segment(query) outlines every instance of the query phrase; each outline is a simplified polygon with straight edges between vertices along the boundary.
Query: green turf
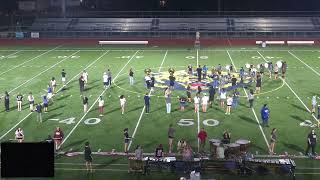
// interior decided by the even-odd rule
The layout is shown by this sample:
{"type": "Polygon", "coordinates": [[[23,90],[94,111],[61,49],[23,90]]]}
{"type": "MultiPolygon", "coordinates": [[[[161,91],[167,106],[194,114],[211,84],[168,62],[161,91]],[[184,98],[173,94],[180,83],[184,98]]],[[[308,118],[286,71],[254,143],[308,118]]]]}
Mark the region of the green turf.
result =
{"type": "MultiPolygon", "coordinates": [[[[311,128],[298,125],[305,120],[315,121],[304,105],[310,108],[312,95],[320,96],[318,92],[320,86],[318,82],[320,74],[320,53],[316,47],[274,47],[263,49],[252,47],[228,47],[208,48],[198,51],[198,62],[197,51],[185,48],[171,47],[141,47],[137,46],[127,47],[117,46],[113,47],[107,46],[43,46],[39,47],[9,46],[1,46],[0,51],[0,92],[9,91],[11,96],[10,103],[12,108],[10,112],[5,112],[2,105],[0,115],[0,140],[4,141],[14,138],[14,130],[8,131],[16,125],[23,128],[26,141],[41,141],[49,134],[53,134],[55,127],[60,126],[64,131],[66,139],[62,147],[65,151],[71,149],[82,152],[85,141],[90,141],[93,151],[110,151],[114,149],[118,151],[123,151],[123,129],[127,127],[131,136],[136,128],[130,151],[138,144],[142,145],[145,152],[153,152],[156,146],[161,143],[167,152],[167,131],[169,124],[173,123],[176,130],[175,146],[179,138],[185,138],[196,152],[198,147],[197,138],[198,127],[204,127],[208,133],[209,138],[221,138],[223,130],[228,129],[232,134],[232,141],[239,139],[248,139],[252,141],[251,153],[268,154],[268,149],[263,134],[269,143],[271,129],[275,126],[278,130],[278,140],[275,150],[277,154],[289,153],[294,154],[304,153],[306,146],[306,137],[311,128]],[[280,59],[286,60],[289,66],[285,83],[280,80],[271,80],[265,76],[262,85],[262,94],[256,95],[254,110],[260,123],[260,110],[263,104],[267,103],[271,109],[270,127],[260,130],[253,112],[248,106],[243,89],[239,89],[241,96],[240,105],[228,116],[224,115],[225,110],[220,108],[216,100],[214,107],[206,113],[199,112],[199,118],[193,111],[193,104],[188,104],[185,112],[180,112],[177,96],[185,95],[185,91],[173,91],[172,114],[166,114],[163,91],[159,90],[152,92],[151,113],[147,114],[143,113],[143,95],[149,92],[144,86],[144,68],[149,67],[154,72],[167,72],[169,67],[173,67],[177,70],[185,70],[189,63],[194,66],[206,64],[209,68],[220,63],[224,66],[233,62],[238,70],[247,63],[257,64],[262,63],[266,60],[275,62],[280,59]],[[41,98],[51,77],[56,77],[58,84],[58,89],[61,88],[60,69],[65,69],[67,73],[67,91],[59,92],[54,98],[54,103],[49,105],[49,113],[44,114],[44,121],[41,125],[36,122],[36,113],[30,114],[27,101],[27,94],[32,91],[38,103],[41,98]],[[78,78],[81,71],[88,66],[87,70],[89,74],[89,83],[85,95],[89,97],[89,107],[93,106],[88,113],[84,115],[79,91],[78,78]],[[111,69],[115,83],[112,87],[104,91],[102,84],[102,74],[107,68],[111,69]],[[24,103],[24,109],[21,113],[16,111],[15,95],[19,92],[25,94],[24,103]],[[94,101],[102,94],[105,100],[105,117],[99,117],[98,108],[94,101]],[[126,112],[123,116],[120,112],[119,95],[125,95],[127,100],[126,112]],[[131,67],[135,70],[135,86],[129,86],[128,77],[128,72],[131,67]],[[219,125],[212,127],[202,124],[206,119],[214,119],[219,121],[219,125]],[[187,127],[177,125],[181,119],[192,119],[194,124],[187,127]],[[75,118],[74,122],[69,124],[48,119],[62,119],[75,118]],[[83,122],[91,118],[92,123],[98,117],[100,122],[93,125],[88,125],[83,122]]],[[[126,158],[112,158],[96,157],[94,162],[103,164],[92,177],[83,176],[82,156],[70,158],[60,158],[55,161],[59,163],[77,163],[75,164],[57,164],[56,176],[60,179],[70,179],[71,176],[80,179],[98,179],[106,174],[113,179],[128,179],[126,162],[126,158]],[[113,164],[123,164],[118,166],[113,164]]],[[[308,174],[319,172],[319,163],[311,160],[298,160],[298,165],[312,169],[301,170],[297,176],[299,179],[309,178],[319,179],[319,174],[308,174]]],[[[151,179],[164,176],[174,179],[177,175],[158,174],[151,179]]],[[[226,176],[219,176],[220,179],[231,178],[226,176]]],[[[209,150],[208,143],[205,150],[209,150]]],[[[142,177],[135,175],[137,179],[142,177]]]]}

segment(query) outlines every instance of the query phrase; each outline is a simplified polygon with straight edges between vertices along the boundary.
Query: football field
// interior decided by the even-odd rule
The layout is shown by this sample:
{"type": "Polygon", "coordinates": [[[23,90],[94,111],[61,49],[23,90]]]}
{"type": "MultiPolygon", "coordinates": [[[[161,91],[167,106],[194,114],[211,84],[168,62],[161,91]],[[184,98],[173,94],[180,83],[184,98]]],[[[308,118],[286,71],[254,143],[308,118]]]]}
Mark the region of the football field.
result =
{"type": "MultiPolygon", "coordinates": [[[[251,141],[250,153],[255,154],[268,154],[270,135],[272,128],[277,128],[278,141],[275,148],[277,155],[285,154],[298,155],[304,154],[307,144],[307,134],[318,125],[317,114],[311,115],[311,97],[315,95],[320,103],[320,50],[310,47],[273,47],[264,49],[252,47],[234,47],[206,48],[199,50],[167,47],[77,46],[33,46],[29,47],[15,46],[1,46],[0,51],[0,87],[1,97],[7,90],[10,96],[10,112],[5,112],[2,99],[0,109],[0,142],[7,141],[15,137],[14,132],[18,127],[22,128],[27,142],[42,141],[49,135],[53,136],[55,128],[59,126],[63,131],[65,136],[61,147],[63,151],[83,152],[85,141],[89,141],[94,152],[124,152],[124,142],[123,129],[128,127],[131,140],[129,147],[132,153],[137,145],[142,145],[144,152],[152,153],[159,144],[163,144],[166,152],[168,152],[168,140],[167,133],[169,125],[173,124],[176,131],[174,144],[175,153],[177,141],[183,138],[190,144],[194,151],[198,150],[197,134],[202,127],[206,130],[209,139],[221,139],[224,130],[228,130],[231,134],[231,141],[246,139],[251,141]],[[250,84],[248,88],[239,88],[240,96],[239,106],[231,111],[231,115],[225,115],[225,109],[219,107],[219,100],[215,99],[213,108],[209,108],[207,113],[193,111],[193,103],[188,103],[184,112],[179,111],[179,97],[186,96],[185,87],[189,80],[185,74],[189,63],[195,68],[199,65],[206,65],[211,73],[212,67],[220,64],[224,67],[231,64],[237,72],[247,64],[256,65],[272,61],[274,65],[279,60],[287,61],[288,67],[285,79],[269,79],[268,75],[263,75],[261,93],[255,95],[254,105],[251,109],[247,100],[249,89],[255,89],[255,83],[250,84]],[[52,77],[57,80],[57,92],[53,98],[54,102],[49,104],[48,113],[43,113],[43,123],[37,123],[37,114],[29,111],[28,94],[32,91],[36,103],[42,103],[42,98],[52,77]],[[172,99],[172,112],[167,115],[163,89],[168,84],[169,68],[175,69],[176,82],[177,86],[173,92],[172,99]],[[89,110],[84,114],[78,79],[84,69],[89,73],[88,83],[84,94],[89,100],[89,110]],[[150,68],[156,80],[154,92],[150,92],[145,86],[144,78],[146,68],[150,68]],[[264,104],[268,104],[270,111],[269,127],[262,127],[260,111],[264,104]],[[107,69],[111,69],[113,82],[111,87],[104,89],[102,79],[103,74],[107,69]],[[151,110],[150,114],[145,114],[143,96],[149,92],[151,96],[151,110]],[[23,110],[18,112],[16,106],[16,96],[19,92],[24,95],[23,110]],[[97,101],[100,95],[104,98],[105,104],[104,116],[99,116],[97,101]],[[127,101],[125,113],[121,115],[119,97],[124,94],[127,101]],[[61,74],[63,68],[67,74],[67,85],[64,91],[62,87],[61,74]],[[129,85],[128,73],[131,67],[134,71],[135,85],[129,85]]],[[[57,167],[62,169],[75,168],[62,165],[82,163],[82,156],[57,159],[57,167]]],[[[319,171],[313,169],[309,171],[319,178],[319,171]]],[[[119,166],[124,166],[125,158],[121,159],[119,166]]],[[[102,157],[98,155],[94,161],[101,161],[102,157]]],[[[206,143],[206,151],[209,152],[209,143],[206,143]]],[[[86,169],[78,166],[74,169],[86,169]]],[[[315,166],[309,165],[313,168],[320,168],[315,166]]],[[[316,151],[320,152],[318,145],[316,151]]],[[[196,94],[194,89],[192,96],[196,94]]],[[[316,133],[320,134],[317,128],[316,133]]]]}

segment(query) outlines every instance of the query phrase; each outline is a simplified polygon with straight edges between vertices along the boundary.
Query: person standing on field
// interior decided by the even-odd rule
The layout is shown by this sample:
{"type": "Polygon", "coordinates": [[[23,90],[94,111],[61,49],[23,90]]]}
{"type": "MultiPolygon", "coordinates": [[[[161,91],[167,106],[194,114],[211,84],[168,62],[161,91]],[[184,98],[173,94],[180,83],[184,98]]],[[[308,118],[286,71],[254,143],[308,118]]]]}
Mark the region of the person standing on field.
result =
{"type": "Polygon", "coordinates": [[[87,142],[85,143],[84,152],[84,159],[86,163],[87,172],[93,172],[92,166],[92,162],[93,158],[92,157],[92,153],[91,149],[89,145],[89,142],[87,142]]]}
{"type": "Polygon", "coordinates": [[[10,97],[7,91],[5,91],[4,101],[6,113],[7,111],[8,113],[10,109],[9,108],[10,101],[10,97]]]}
{"type": "Polygon", "coordinates": [[[30,111],[33,112],[34,110],[34,98],[31,92],[30,92],[28,96],[29,106],[30,111]]]}
{"type": "Polygon", "coordinates": [[[209,102],[209,97],[205,94],[207,93],[204,93],[202,99],[202,112],[206,113],[207,111],[208,104],[209,102]]]}
{"type": "Polygon", "coordinates": [[[148,114],[150,113],[150,97],[148,93],[146,93],[144,97],[145,109],[145,113],[148,114]]]}
{"type": "Polygon", "coordinates": [[[316,109],[317,103],[317,101],[316,96],[313,96],[311,102],[312,106],[311,113],[314,114],[316,109]]]}
{"type": "Polygon", "coordinates": [[[88,110],[88,97],[84,96],[83,99],[83,108],[85,114],[88,110]]]}
{"type": "Polygon", "coordinates": [[[133,85],[134,83],[134,73],[132,68],[130,68],[129,73],[129,81],[130,85],[133,85]]]}
{"type": "Polygon", "coordinates": [[[169,125],[168,134],[168,139],[169,149],[169,153],[171,153],[173,148],[173,142],[175,135],[175,129],[174,129],[172,124],[169,125]]]}
{"type": "Polygon", "coordinates": [[[277,134],[276,133],[277,129],[275,128],[273,128],[271,133],[270,142],[270,154],[272,155],[276,154],[274,152],[275,144],[277,140],[277,134]]]}
{"type": "Polygon", "coordinates": [[[103,77],[103,81],[104,89],[107,89],[108,85],[108,76],[106,72],[104,72],[103,77]]]}
{"type": "Polygon", "coordinates": [[[254,91],[251,89],[248,94],[248,96],[249,108],[253,108],[254,96],[254,91]]]}
{"type": "Polygon", "coordinates": [[[38,103],[36,107],[37,117],[37,122],[42,123],[42,107],[40,103],[38,103]]]}
{"type": "Polygon", "coordinates": [[[317,141],[317,136],[314,129],[312,129],[308,136],[307,141],[307,149],[305,153],[306,157],[309,153],[310,147],[312,150],[312,154],[315,155],[316,155],[315,149],[317,141]]]}
{"type": "Polygon", "coordinates": [[[207,134],[204,128],[201,128],[200,132],[198,134],[198,138],[200,143],[199,152],[204,152],[205,146],[207,135],[207,134]]]}
{"type": "Polygon", "coordinates": [[[99,114],[100,117],[103,116],[104,110],[104,101],[102,96],[100,96],[98,102],[99,112],[100,116],[99,114]]]}
{"type": "Polygon", "coordinates": [[[111,86],[112,80],[112,74],[109,68],[107,71],[108,81],[108,85],[111,86]]]}
{"type": "Polygon", "coordinates": [[[169,86],[167,89],[166,87],[165,94],[165,98],[166,106],[167,114],[171,113],[171,91],[169,86]]]}
{"type": "Polygon", "coordinates": [[[261,112],[262,126],[264,126],[269,127],[268,122],[269,122],[270,112],[269,107],[268,109],[267,104],[264,104],[263,109],[262,107],[261,112]]]}
{"type": "Polygon", "coordinates": [[[61,75],[62,85],[63,83],[63,88],[65,88],[66,84],[66,73],[64,69],[62,69],[61,75]]]}

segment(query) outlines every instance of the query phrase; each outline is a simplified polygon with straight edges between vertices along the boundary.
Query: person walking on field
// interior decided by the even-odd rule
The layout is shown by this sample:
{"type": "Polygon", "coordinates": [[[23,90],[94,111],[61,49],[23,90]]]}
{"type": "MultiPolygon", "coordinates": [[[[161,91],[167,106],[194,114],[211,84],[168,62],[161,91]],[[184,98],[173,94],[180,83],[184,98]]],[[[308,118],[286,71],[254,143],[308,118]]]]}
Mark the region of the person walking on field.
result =
{"type": "Polygon", "coordinates": [[[85,114],[88,110],[88,97],[84,96],[83,99],[83,110],[85,114]]]}
{"type": "Polygon", "coordinates": [[[111,86],[112,80],[112,74],[110,70],[110,69],[107,70],[108,80],[108,85],[111,86]]]}
{"type": "Polygon", "coordinates": [[[37,122],[42,123],[42,106],[39,102],[36,107],[37,117],[37,122]]]}
{"type": "Polygon", "coordinates": [[[166,87],[165,94],[165,98],[166,106],[167,114],[171,113],[171,91],[169,86],[167,89],[166,87]]]}
{"type": "Polygon", "coordinates": [[[200,82],[201,81],[202,71],[201,65],[200,64],[196,70],[197,72],[198,81],[200,82]]]}
{"type": "Polygon", "coordinates": [[[92,157],[92,153],[91,149],[89,145],[89,142],[87,142],[85,143],[84,152],[84,159],[86,163],[86,166],[87,172],[93,172],[92,166],[92,162],[93,158],[92,157]]]}
{"type": "Polygon", "coordinates": [[[249,108],[253,108],[254,96],[254,91],[251,89],[248,94],[248,96],[249,108]]]}
{"type": "Polygon", "coordinates": [[[204,128],[201,128],[200,132],[198,133],[198,137],[200,145],[199,148],[199,152],[204,152],[205,145],[207,136],[207,134],[204,128]]]}
{"type": "Polygon", "coordinates": [[[103,77],[103,81],[104,89],[107,89],[108,85],[108,76],[106,72],[104,72],[103,77]]]}
{"type": "Polygon", "coordinates": [[[29,106],[30,111],[33,112],[34,110],[34,98],[31,92],[30,92],[28,96],[29,106]]]}
{"type": "Polygon", "coordinates": [[[276,133],[277,129],[275,128],[273,128],[271,133],[270,142],[270,154],[272,155],[276,154],[274,152],[275,144],[277,140],[277,134],[276,133]]]}
{"type": "Polygon", "coordinates": [[[120,99],[120,104],[121,110],[121,114],[124,114],[125,111],[126,99],[123,94],[122,96],[121,94],[120,99]]]}
{"type": "Polygon", "coordinates": [[[317,141],[317,136],[314,129],[312,129],[308,136],[307,141],[307,145],[308,145],[306,150],[305,155],[308,156],[310,148],[312,149],[312,155],[316,155],[315,149],[317,141]]]}
{"type": "Polygon", "coordinates": [[[231,96],[228,96],[227,99],[227,104],[226,113],[224,114],[229,115],[230,115],[231,111],[231,107],[232,107],[233,100],[231,96]]]}
{"type": "Polygon", "coordinates": [[[169,153],[171,153],[173,148],[173,142],[175,135],[175,129],[174,129],[172,124],[169,125],[168,134],[168,139],[169,149],[169,153]]]}

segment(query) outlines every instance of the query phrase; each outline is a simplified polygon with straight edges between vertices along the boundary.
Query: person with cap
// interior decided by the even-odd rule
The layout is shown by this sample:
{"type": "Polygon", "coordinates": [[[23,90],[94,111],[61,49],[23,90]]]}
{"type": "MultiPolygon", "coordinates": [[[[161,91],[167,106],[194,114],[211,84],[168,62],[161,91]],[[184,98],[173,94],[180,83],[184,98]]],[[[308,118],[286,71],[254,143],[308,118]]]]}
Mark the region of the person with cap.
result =
{"type": "Polygon", "coordinates": [[[270,111],[268,107],[267,108],[267,104],[264,104],[264,105],[261,110],[262,127],[263,126],[269,127],[268,123],[269,121],[270,111]]]}

